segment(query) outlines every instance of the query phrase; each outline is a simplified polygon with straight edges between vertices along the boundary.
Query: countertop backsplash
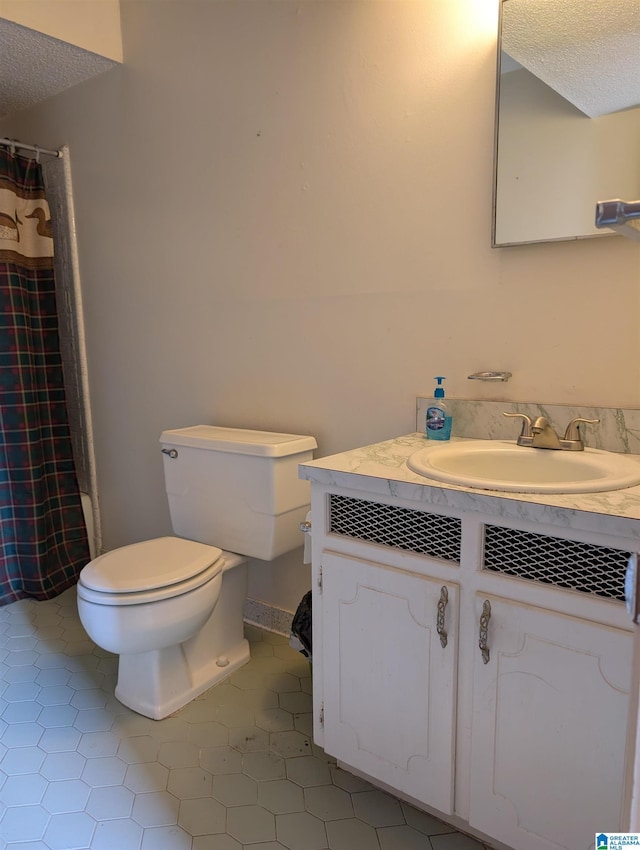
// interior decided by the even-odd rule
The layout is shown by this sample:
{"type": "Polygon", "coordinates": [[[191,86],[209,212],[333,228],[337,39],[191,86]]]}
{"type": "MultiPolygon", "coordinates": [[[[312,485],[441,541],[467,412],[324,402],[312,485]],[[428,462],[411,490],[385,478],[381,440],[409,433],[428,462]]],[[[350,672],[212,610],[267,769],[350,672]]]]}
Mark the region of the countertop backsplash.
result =
{"type": "MultiPolygon", "coordinates": [[[[521,431],[522,420],[504,418],[503,413],[524,413],[533,419],[544,415],[562,438],[568,423],[575,418],[600,419],[599,425],[581,425],[582,438],[586,446],[614,452],[640,454],[640,410],[619,408],[587,407],[568,405],[460,399],[446,397],[446,405],[453,418],[452,436],[479,439],[497,439],[516,440],[521,431]]],[[[416,431],[424,433],[426,409],[433,399],[417,397],[416,431]]]]}

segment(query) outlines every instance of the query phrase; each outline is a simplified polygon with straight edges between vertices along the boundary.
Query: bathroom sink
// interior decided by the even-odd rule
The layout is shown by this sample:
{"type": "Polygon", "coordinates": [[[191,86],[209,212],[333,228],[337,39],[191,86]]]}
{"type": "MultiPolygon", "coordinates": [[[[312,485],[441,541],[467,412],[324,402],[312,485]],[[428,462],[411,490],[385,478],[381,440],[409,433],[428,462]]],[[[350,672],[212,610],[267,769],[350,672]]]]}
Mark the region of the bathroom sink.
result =
{"type": "Polygon", "coordinates": [[[599,492],[621,489],[640,484],[640,463],[626,455],[591,449],[576,452],[522,447],[507,441],[483,440],[468,440],[444,445],[428,445],[408,457],[407,464],[412,471],[431,479],[468,487],[509,492],[562,494],[599,492]]]}

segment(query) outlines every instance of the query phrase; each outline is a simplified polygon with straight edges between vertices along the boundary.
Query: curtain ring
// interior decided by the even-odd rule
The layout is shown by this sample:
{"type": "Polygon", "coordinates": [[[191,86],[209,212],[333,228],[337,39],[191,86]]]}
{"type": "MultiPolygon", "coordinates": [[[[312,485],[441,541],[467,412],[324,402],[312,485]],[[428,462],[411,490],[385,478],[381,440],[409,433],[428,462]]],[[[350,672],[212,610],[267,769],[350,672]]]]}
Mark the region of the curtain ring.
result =
{"type": "Polygon", "coordinates": [[[40,148],[36,145],[34,146],[35,152],[35,159],[37,164],[40,164],[40,148]]]}
{"type": "Polygon", "coordinates": [[[12,141],[10,145],[10,152],[12,157],[15,157],[16,153],[16,146],[15,142],[12,141]]]}

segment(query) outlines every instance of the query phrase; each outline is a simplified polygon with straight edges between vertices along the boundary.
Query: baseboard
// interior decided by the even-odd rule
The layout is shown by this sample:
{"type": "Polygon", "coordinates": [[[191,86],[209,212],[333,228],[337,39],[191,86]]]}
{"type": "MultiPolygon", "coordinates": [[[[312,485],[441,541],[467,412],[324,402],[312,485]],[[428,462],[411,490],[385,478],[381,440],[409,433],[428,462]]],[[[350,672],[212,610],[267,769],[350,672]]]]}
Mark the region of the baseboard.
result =
{"type": "Polygon", "coordinates": [[[243,618],[245,622],[259,627],[268,631],[283,635],[289,637],[291,633],[291,625],[294,614],[292,612],[284,610],[255,599],[247,598],[244,603],[243,618]]]}

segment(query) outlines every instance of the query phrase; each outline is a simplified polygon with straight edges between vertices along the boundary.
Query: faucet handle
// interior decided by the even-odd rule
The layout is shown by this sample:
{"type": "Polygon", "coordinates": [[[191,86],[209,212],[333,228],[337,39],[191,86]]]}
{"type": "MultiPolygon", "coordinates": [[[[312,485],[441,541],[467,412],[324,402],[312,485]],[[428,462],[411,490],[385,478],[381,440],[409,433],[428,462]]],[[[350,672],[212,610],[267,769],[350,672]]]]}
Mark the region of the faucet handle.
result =
{"type": "Polygon", "coordinates": [[[521,433],[519,437],[532,437],[532,433],[531,429],[533,424],[531,418],[527,414],[519,413],[511,413],[503,412],[503,416],[513,418],[520,418],[523,420],[521,433]]]}
{"type": "Polygon", "coordinates": [[[570,421],[565,431],[564,440],[571,441],[582,442],[579,427],[580,423],[591,424],[598,424],[601,419],[588,419],[579,417],[570,421]]]}

